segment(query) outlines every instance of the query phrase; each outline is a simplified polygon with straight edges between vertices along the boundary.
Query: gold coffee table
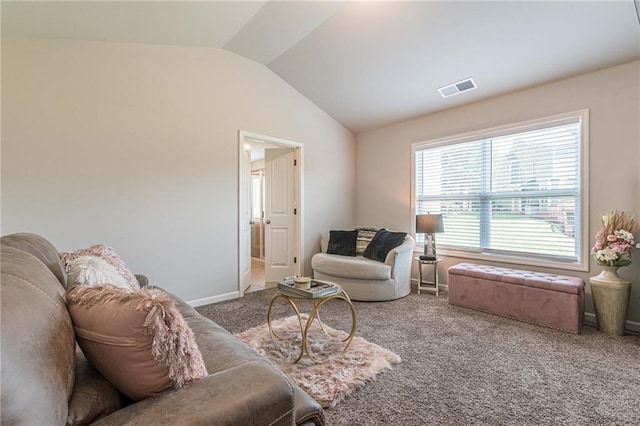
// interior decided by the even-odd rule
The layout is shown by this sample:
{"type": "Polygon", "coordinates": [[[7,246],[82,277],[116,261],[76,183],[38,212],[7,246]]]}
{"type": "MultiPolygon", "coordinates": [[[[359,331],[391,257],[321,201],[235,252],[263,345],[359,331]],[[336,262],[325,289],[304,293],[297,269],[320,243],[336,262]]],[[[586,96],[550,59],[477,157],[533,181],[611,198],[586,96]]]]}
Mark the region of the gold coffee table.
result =
{"type": "Polygon", "coordinates": [[[306,296],[287,293],[278,289],[271,300],[268,308],[267,319],[269,330],[274,347],[280,351],[275,339],[282,340],[282,338],[273,330],[271,322],[271,312],[275,301],[279,299],[284,299],[294,310],[299,322],[302,335],[300,353],[294,363],[300,362],[305,352],[310,359],[316,363],[321,363],[309,351],[307,341],[308,332],[314,320],[317,321],[322,330],[329,335],[320,318],[320,308],[326,303],[332,300],[341,300],[347,303],[350,309],[351,315],[351,329],[349,335],[341,341],[347,342],[340,353],[344,353],[348,348],[355,334],[357,322],[356,313],[352,303],[349,297],[342,287],[338,285],[338,291],[330,294],[313,298],[306,296]],[[304,300],[313,301],[313,308],[310,313],[305,326],[302,323],[301,312],[296,303],[299,300],[304,300]]]}

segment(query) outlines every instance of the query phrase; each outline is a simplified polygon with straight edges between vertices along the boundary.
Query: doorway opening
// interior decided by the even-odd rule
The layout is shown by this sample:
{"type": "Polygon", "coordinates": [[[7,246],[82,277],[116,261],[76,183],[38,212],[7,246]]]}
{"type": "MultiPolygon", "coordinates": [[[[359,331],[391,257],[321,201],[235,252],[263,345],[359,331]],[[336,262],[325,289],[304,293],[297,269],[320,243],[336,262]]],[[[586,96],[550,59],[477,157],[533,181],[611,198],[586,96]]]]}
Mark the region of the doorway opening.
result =
{"type": "Polygon", "coordinates": [[[302,144],[274,137],[239,131],[239,220],[238,224],[239,248],[238,290],[241,296],[248,292],[273,287],[286,276],[301,275],[302,243],[302,180],[302,144]]]}

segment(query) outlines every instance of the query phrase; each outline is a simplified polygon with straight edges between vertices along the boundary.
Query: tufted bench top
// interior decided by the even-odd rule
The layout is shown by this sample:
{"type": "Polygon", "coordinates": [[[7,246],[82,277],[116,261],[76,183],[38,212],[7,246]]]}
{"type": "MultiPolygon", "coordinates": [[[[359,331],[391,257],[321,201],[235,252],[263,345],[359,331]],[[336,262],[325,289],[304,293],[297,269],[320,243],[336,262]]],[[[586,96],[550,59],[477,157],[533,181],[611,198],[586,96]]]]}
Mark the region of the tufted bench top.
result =
{"type": "Polygon", "coordinates": [[[545,289],[572,294],[581,294],[584,288],[584,281],[579,278],[554,274],[512,269],[485,265],[481,265],[469,263],[460,263],[450,267],[448,270],[449,274],[466,276],[530,287],[545,289]]]}

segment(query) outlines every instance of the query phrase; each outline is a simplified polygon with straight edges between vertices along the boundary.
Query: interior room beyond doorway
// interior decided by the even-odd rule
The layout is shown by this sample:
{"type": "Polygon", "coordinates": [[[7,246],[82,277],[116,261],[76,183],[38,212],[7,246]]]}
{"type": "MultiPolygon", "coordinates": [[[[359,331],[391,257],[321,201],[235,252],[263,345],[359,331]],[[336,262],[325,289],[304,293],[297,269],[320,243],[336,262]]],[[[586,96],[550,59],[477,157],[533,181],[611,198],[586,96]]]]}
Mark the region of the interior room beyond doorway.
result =
{"type": "MultiPolygon", "coordinates": [[[[266,178],[266,153],[270,150],[283,150],[282,146],[259,141],[249,140],[248,144],[251,150],[251,177],[250,190],[251,230],[251,275],[250,284],[244,292],[258,291],[276,286],[276,282],[267,281],[265,271],[266,246],[265,231],[271,220],[265,218],[265,198],[266,190],[265,186],[266,178]]],[[[293,151],[293,148],[284,148],[285,152],[287,150],[293,151]]]]}

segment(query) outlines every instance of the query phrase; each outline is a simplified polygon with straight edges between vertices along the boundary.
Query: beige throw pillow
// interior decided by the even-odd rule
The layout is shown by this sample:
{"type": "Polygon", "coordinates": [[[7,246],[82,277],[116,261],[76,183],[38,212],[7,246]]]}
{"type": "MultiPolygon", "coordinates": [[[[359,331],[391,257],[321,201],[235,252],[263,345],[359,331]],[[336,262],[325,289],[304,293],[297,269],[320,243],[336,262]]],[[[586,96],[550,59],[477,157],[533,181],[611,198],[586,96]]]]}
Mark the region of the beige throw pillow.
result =
{"type": "Polygon", "coordinates": [[[129,283],[118,273],[117,269],[102,258],[95,256],[79,256],[68,263],[67,288],[80,284],[87,285],[110,284],[122,288],[130,288],[129,283]]]}
{"type": "Polygon", "coordinates": [[[191,330],[169,296],[158,288],[143,288],[137,292],[108,285],[87,286],[79,285],[69,289],[66,296],[69,311],[73,321],[78,343],[87,359],[103,375],[121,392],[136,401],[159,393],[171,387],[179,388],[192,381],[207,375],[207,371],[191,330]]]}
{"type": "Polygon", "coordinates": [[[60,252],[60,256],[67,273],[69,272],[70,264],[76,258],[83,256],[96,256],[101,258],[111,265],[115,267],[118,272],[128,284],[131,289],[136,290],[140,289],[138,281],[134,274],[129,269],[126,264],[112,248],[103,244],[98,244],[88,248],[71,251],[60,252]]]}

